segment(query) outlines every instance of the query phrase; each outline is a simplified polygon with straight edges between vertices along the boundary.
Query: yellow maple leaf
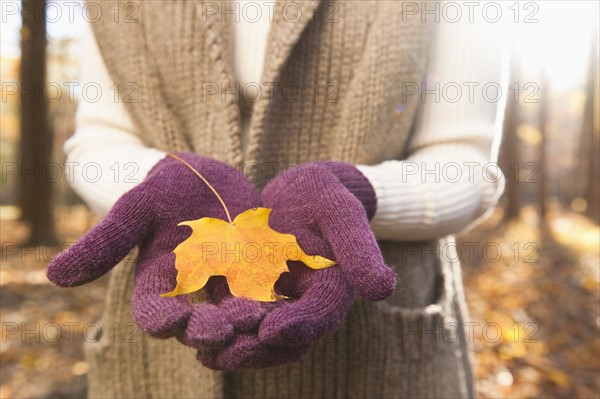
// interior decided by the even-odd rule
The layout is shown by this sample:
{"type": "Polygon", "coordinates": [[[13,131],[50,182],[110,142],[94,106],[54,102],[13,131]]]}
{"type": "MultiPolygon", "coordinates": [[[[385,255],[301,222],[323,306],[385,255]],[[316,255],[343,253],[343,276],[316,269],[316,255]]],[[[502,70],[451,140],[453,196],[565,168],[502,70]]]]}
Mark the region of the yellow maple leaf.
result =
{"type": "Polygon", "coordinates": [[[203,288],[211,276],[224,276],[228,283],[230,291],[235,297],[243,297],[259,301],[270,302],[285,298],[275,292],[274,287],[281,273],[289,271],[286,261],[300,261],[313,269],[324,269],[336,263],[318,255],[311,256],[306,254],[298,244],[295,235],[279,233],[268,226],[268,220],[271,209],[265,208],[249,209],[240,214],[232,221],[228,208],[214,187],[190,164],[173,153],[168,154],[186,166],[200,178],[213,192],[224,208],[228,221],[207,217],[191,221],[185,221],[177,224],[191,226],[192,234],[175,248],[177,276],[177,284],[172,292],[160,294],[164,297],[172,297],[197,291],[203,288]]]}
{"type": "Polygon", "coordinates": [[[203,288],[211,276],[225,276],[232,294],[236,297],[243,297],[255,300],[269,302],[284,298],[275,292],[274,285],[282,273],[289,271],[286,261],[300,261],[313,269],[321,269],[334,265],[334,262],[323,257],[307,255],[300,247],[294,235],[280,233],[272,229],[268,224],[268,219],[271,209],[265,208],[257,208],[248,210],[240,214],[231,222],[209,217],[178,223],[192,228],[192,235],[175,248],[177,275],[177,285],[173,291],[162,295],[168,297],[195,292],[203,288]]]}

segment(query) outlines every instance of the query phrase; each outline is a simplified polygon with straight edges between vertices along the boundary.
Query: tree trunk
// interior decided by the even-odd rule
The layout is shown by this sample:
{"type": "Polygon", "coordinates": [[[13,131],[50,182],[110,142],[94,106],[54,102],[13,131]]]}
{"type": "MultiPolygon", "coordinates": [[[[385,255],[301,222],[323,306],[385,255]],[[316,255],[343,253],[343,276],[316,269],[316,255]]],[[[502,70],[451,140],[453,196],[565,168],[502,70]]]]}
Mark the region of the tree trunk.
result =
{"type": "Polygon", "coordinates": [[[45,0],[22,0],[22,22],[21,40],[22,52],[20,73],[21,95],[21,140],[20,147],[21,153],[20,172],[21,180],[19,196],[23,220],[29,224],[31,231],[28,244],[33,245],[56,242],[54,228],[52,206],[52,183],[46,173],[51,160],[52,136],[48,121],[48,103],[43,92],[46,76],[46,23],[45,0]]]}
{"type": "Polygon", "coordinates": [[[587,167],[585,171],[586,175],[586,188],[585,197],[587,204],[586,215],[597,223],[600,223],[600,164],[599,159],[600,145],[599,108],[600,104],[599,93],[600,87],[599,76],[599,56],[597,51],[598,47],[598,30],[594,29],[594,37],[592,41],[590,52],[588,70],[588,75],[586,81],[586,101],[584,110],[582,132],[582,141],[589,143],[587,147],[587,167]]]}
{"type": "Polygon", "coordinates": [[[541,98],[539,104],[539,114],[538,121],[540,133],[540,139],[538,157],[539,180],[538,185],[538,194],[540,221],[544,226],[547,212],[546,202],[547,192],[546,169],[547,147],[546,145],[547,141],[548,110],[550,106],[550,90],[546,72],[543,68],[540,85],[541,98]]]}
{"type": "MultiPolygon", "coordinates": [[[[516,132],[520,122],[519,105],[520,107],[520,98],[511,98],[507,100],[505,112],[505,117],[503,127],[503,140],[501,156],[502,169],[506,179],[505,191],[505,195],[508,201],[505,209],[505,213],[504,217],[505,221],[515,220],[519,218],[520,208],[520,188],[519,179],[520,162],[519,139],[516,132]]],[[[518,82],[519,71],[518,62],[515,57],[511,57],[512,61],[510,76],[512,82],[518,82]]]]}

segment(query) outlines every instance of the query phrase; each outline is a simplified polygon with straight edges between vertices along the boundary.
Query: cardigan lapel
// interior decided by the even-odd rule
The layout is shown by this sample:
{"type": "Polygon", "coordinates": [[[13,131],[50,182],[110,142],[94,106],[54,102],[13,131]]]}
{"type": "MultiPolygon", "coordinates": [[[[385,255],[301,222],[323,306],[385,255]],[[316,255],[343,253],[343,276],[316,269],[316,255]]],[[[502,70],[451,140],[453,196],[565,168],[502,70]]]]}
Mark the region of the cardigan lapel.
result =
{"type": "MultiPolygon", "coordinates": [[[[313,18],[318,8],[324,0],[280,0],[275,4],[273,19],[268,36],[264,66],[261,83],[273,82],[277,81],[285,64],[307,25],[313,18]]],[[[264,134],[264,125],[270,102],[268,95],[262,95],[254,105],[249,131],[248,144],[244,158],[246,162],[256,162],[261,140],[264,134]]]]}
{"type": "MultiPolygon", "coordinates": [[[[207,49],[212,65],[213,74],[215,81],[227,86],[228,90],[234,89],[232,86],[235,81],[233,63],[232,38],[230,23],[227,19],[223,19],[221,13],[216,13],[207,17],[206,31],[207,49]]],[[[212,111],[223,113],[225,125],[220,128],[228,137],[229,161],[232,165],[243,161],[243,155],[241,145],[241,122],[239,105],[234,96],[228,95],[223,97],[223,107],[216,106],[212,111]]],[[[230,7],[234,0],[226,0],[227,7],[230,7]]]]}
{"type": "MultiPolygon", "coordinates": [[[[264,68],[262,74],[261,83],[277,81],[286,62],[307,25],[313,18],[317,9],[324,0],[280,0],[275,3],[273,10],[273,17],[267,41],[264,68]]],[[[226,101],[223,111],[228,122],[226,130],[230,136],[230,147],[232,151],[232,162],[243,160],[247,162],[255,162],[261,138],[264,134],[264,124],[270,103],[268,95],[262,95],[254,105],[248,135],[246,154],[241,153],[241,132],[239,106],[234,100],[226,101]]],[[[225,82],[234,82],[234,78],[230,27],[215,17],[208,17],[207,33],[211,39],[210,54],[214,64],[217,80],[225,82]]],[[[229,5],[234,0],[226,0],[229,5]]],[[[232,95],[225,98],[231,99],[232,95]]]]}

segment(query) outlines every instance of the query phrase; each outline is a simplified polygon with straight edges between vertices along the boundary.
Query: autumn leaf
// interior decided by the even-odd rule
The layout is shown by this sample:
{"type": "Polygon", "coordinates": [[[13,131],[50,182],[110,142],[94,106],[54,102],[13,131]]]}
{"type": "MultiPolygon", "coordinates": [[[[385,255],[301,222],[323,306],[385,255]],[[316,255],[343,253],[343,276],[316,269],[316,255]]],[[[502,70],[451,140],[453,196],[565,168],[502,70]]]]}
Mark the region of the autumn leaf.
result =
{"type": "Polygon", "coordinates": [[[300,261],[312,269],[321,269],[333,266],[335,262],[317,255],[311,256],[306,254],[299,245],[294,235],[280,233],[269,227],[268,220],[271,209],[265,208],[250,209],[240,214],[232,221],[228,208],[216,190],[193,166],[173,153],[168,154],[189,168],[210,188],[222,205],[229,221],[207,217],[191,221],[185,221],[177,224],[192,227],[192,235],[175,248],[177,276],[177,283],[174,290],[160,295],[167,298],[190,293],[203,289],[211,276],[225,276],[233,296],[268,302],[276,301],[285,297],[276,293],[274,287],[276,282],[282,273],[288,272],[287,261],[300,261]]]}
{"type": "Polygon", "coordinates": [[[269,302],[284,298],[275,292],[274,285],[282,273],[289,271],[285,261],[300,261],[313,269],[323,269],[336,263],[323,257],[307,255],[300,247],[294,235],[278,233],[268,225],[268,219],[271,209],[265,208],[257,208],[248,210],[240,214],[231,222],[215,218],[202,218],[197,220],[183,222],[178,224],[192,227],[193,232],[191,236],[175,248],[177,274],[177,284],[174,290],[161,296],[169,297],[191,293],[203,288],[211,276],[225,276],[233,296],[269,302]]]}

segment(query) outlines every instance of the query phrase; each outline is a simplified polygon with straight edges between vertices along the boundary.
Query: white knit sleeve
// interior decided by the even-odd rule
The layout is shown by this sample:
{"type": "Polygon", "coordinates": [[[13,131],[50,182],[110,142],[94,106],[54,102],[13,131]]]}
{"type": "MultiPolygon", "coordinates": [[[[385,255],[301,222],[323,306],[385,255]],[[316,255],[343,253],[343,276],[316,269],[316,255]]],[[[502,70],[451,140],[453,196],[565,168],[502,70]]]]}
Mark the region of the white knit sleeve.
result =
{"type": "Polygon", "coordinates": [[[79,43],[80,58],[80,85],[82,92],[79,99],[76,117],[76,131],[64,144],[63,148],[66,155],[66,169],[69,181],[74,190],[80,195],[92,210],[101,215],[105,215],[120,196],[143,180],[151,168],[167,154],[156,149],[147,147],[142,143],[122,100],[118,95],[113,82],[110,77],[98,47],[90,25],[87,23],[79,43]]]}
{"type": "Polygon", "coordinates": [[[496,203],[504,188],[504,178],[496,164],[505,101],[507,97],[508,51],[501,26],[485,22],[471,23],[463,17],[459,23],[440,22],[434,35],[426,86],[420,89],[421,108],[417,117],[416,130],[409,147],[409,157],[404,160],[393,160],[372,166],[358,166],[374,186],[378,201],[376,213],[371,224],[377,238],[396,240],[425,240],[437,238],[469,228],[481,220],[496,203]]]}

